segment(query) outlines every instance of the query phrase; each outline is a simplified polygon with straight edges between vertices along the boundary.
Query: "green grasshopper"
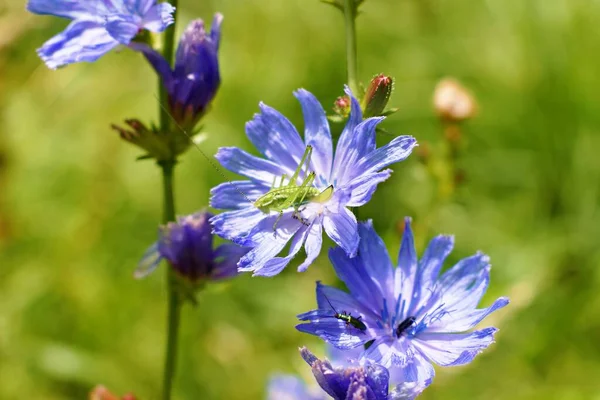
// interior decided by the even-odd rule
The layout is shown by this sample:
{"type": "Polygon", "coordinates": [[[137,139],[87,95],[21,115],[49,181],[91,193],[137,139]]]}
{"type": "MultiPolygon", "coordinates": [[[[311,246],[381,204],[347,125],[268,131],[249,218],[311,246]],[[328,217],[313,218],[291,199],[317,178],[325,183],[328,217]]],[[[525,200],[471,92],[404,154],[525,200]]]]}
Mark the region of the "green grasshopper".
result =
{"type": "Polygon", "coordinates": [[[324,203],[332,197],[333,193],[333,186],[331,185],[322,191],[312,186],[315,179],[315,172],[308,172],[308,168],[312,151],[312,146],[308,145],[297,168],[288,183],[284,186],[284,181],[288,178],[285,174],[282,176],[278,186],[276,186],[276,177],[271,188],[268,192],[257,199],[253,204],[261,211],[268,214],[272,211],[278,211],[279,215],[274,224],[273,228],[274,232],[283,214],[284,210],[293,207],[294,211],[293,217],[301,221],[305,225],[309,224],[300,214],[300,207],[310,203],[324,203]],[[306,176],[300,185],[297,184],[297,180],[300,175],[303,165],[306,165],[306,176]]]}

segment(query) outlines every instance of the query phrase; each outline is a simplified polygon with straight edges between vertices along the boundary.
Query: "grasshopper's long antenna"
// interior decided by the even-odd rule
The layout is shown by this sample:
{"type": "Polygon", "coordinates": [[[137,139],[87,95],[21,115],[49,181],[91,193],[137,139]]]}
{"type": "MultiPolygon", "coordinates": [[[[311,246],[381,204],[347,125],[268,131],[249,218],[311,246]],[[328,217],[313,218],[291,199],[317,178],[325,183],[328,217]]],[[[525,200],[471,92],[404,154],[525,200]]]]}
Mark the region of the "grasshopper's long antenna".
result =
{"type": "Polygon", "coordinates": [[[174,123],[185,135],[190,141],[199,151],[212,166],[221,176],[222,178],[235,188],[235,190],[245,198],[248,202],[253,203],[246,194],[241,191],[233,182],[228,179],[221,170],[204,152],[200,147],[193,139],[181,126],[175,119],[169,111],[161,102],[155,93],[154,96],[158,102],[160,106],[169,116],[174,123]]]}

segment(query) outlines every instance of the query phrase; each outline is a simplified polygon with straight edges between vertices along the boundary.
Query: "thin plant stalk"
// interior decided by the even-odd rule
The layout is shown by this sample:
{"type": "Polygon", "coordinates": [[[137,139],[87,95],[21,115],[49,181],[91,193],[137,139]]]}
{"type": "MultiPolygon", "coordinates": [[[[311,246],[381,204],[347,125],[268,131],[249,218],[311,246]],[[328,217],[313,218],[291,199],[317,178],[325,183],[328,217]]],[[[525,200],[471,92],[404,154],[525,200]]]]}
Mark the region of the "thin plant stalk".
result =
{"type": "Polygon", "coordinates": [[[344,15],[345,21],[346,51],[348,84],[355,96],[360,96],[358,81],[357,48],[356,37],[356,28],[355,24],[356,18],[356,7],[354,3],[355,0],[343,0],[344,15]]]}
{"type": "MultiPolygon", "coordinates": [[[[162,400],[170,400],[177,361],[178,335],[180,322],[181,308],[181,302],[176,288],[174,270],[168,267],[166,274],[168,297],[167,335],[165,353],[165,361],[163,375],[163,389],[162,400]]],[[[174,195],[173,186],[173,173],[175,161],[160,162],[163,174],[163,180],[164,210],[163,221],[166,223],[175,219],[174,195]]]]}
{"type": "MultiPolygon", "coordinates": [[[[167,317],[167,333],[165,353],[165,360],[163,374],[162,400],[170,400],[176,368],[178,347],[178,336],[181,313],[181,301],[176,289],[174,272],[172,268],[167,268],[167,296],[168,300],[167,317]]],[[[162,170],[163,182],[163,222],[167,223],[175,220],[175,206],[173,184],[176,161],[174,156],[172,160],[158,162],[162,170]]],[[[170,66],[173,62],[173,51],[175,43],[175,34],[177,18],[176,14],[178,9],[177,0],[169,1],[175,8],[174,16],[175,21],[166,31],[163,38],[163,56],[170,66]]],[[[166,90],[160,77],[158,83],[159,95],[159,117],[161,132],[168,132],[171,127],[171,120],[166,106],[168,99],[166,90]]]]}
{"type": "MultiPolygon", "coordinates": [[[[356,28],[355,24],[356,18],[356,8],[354,4],[354,0],[343,0],[343,6],[345,27],[346,45],[347,73],[347,81],[350,88],[355,96],[362,96],[359,90],[358,79],[357,47],[356,38],[356,28]]],[[[353,211],[357,220],[359,217],[358,212],[358,208],[354,208],[353,211]]]]}

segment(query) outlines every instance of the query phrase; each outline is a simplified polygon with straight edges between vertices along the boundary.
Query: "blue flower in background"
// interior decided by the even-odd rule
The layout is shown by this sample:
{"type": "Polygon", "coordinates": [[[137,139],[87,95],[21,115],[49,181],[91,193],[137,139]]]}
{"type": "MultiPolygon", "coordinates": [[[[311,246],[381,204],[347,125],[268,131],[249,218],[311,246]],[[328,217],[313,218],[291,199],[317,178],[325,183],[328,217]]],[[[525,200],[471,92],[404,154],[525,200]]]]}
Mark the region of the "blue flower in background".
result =
{"type": "Polygon", "coordinates": [[[327,400],[328,398],[325,393],[314,390],[306,385],[303,380],[296,376],[292,375],[276,375],[270,379],[267,391],[267,400],[327,400]]]}
{"type": "Polygon", "coordinates": [[[412,385],[398,384],[390,391],[389,371],[384,367],[377,364],[368,362],[362,365],[334,367],[328,360],[320,360],[305,348],[301,348],[301,355],[310,366],[317,382],[324,391],[335,400],[408,400],[413,399],[421,392],[414,389],[412,385]]]}
{"type": "MultiPolygon", "coordinates": [[[[403,393],[414,397],[422,392],[431,384],[432,380],[428,379],[420,381],[407,381],[404,369],[394,365],[387,367],[390,385],[396,388],[396,393],[403,393]]],[[[339,349],[330,344],[327,347],[328,358],[335,367],[342,366],[346,367],[351,366],[356,366],[369,361],[367,360],[360,360],[364,347],[359,347],[348,349],[339,349]]]]}
{"type": "MultiPolygon", "coordinates": [[[[211,205],[215,208],[233,210],[217,215],[211,220],[215,234],[253,249],[239,261],[240,271],[253,271],[254,275],[271,276],[278,274],[304,246],[307,256],[297,270],[304,271],[317,257],[322,247],[322,230],[351,257],[356,256],[359,240],[356,217],[348,208],[361,206],[369,201],[378,184],[390,176],[392,170],[383,168],[407,158],[417,141],[411,136],[399,136],[383,147],[376,148],[375,129],[383,117],[362,119],[360,105],[347,88],[346,93],[352,98],[351,114],[338,142],[334,158],[330,130],[324,110],[312,94],[302,89],[295,93],[302,107],[305,123],[304,141],[288,119],[272,108],[260,103],[261,112],[245,125],[247,136],[265,158],[260,158],[234,147],[220,148],[216,157],[224,167],[251,180],[227,182],[212,189],[211,205]],[[297,211],[291,206],[281,214],[275,211],[265,213],[256,207],[254,202],[269,191],[284,175],[290,179],[299,166],[309,145],[313,150],[307,169],[315,175],[310,187],[322,192],[332,187],[333,191],[326,202],[310,202],[297,211]],[[287,257],[276,257],[290,241],[291,245],[287,257]]],[[[298,177],[298,186],[307,175],[302,165],[303,174],[298,177]]]]}
{"type": "Polygon", "coordinates": [[[221,245],[213,250],[213,237],[208,219],[213,215],[202,211],[194,214],[178,218],[178,222],[171,222],[159,229],[159,240],[150,247],[143,257],[134,275],[138,278],[144,277],[153,271],[162,259],[166,259],[181,276],[194,283],[209,280],[220,280],[238,275],[236,264],[242,255],[249,250],[230,243],[221,245]]]}
{"type": "Polygon", "coordinates": [[[156,4],[155,0],[31,0],[27,3],[27,9],[33,13],[58,16],[74,20],[65,30],[46,42],[37,52],[48,67],[54,69],[71,63],[84,61],[92,62],[120,44],[127,45],[142,28],[155,32],[161,32],[174,21],[173,17],[174,7],[167,3],[156,4]]]}
{"type": "Polygon", "coordinates": [[[423,391],[425,387],[401,380],[395,381],[392,377],[391,371],[380,365],[367,362],[363,366],[351,357],[360,353],[351,350],[342,352],[333,348],[331,360],[320,360],[304,347],[299,350],[302,356],[311,367],[317,382],[323,391],[319,391],[313,386],[307,386],[302,379],[292,375],[277,375],[270,379],[267,400],[324,400],[332,398],[346,400],[377,400],[381,399],[390,400],[412,400],[423,391]],[[390,385],[394,388],[388,393],[390,385]]]}
{"type": "Polygon", "coordinates": [[[467,333],[462,333],[474,327],[492,312],[508,304],[508,299],[503,297],[496,300],[489,308],[481,309],[476,308],[489,283],[490,275],[489,257],[480,253],[462,260],[440,275],[443,262],[453,247],[453,237],[441,235],[431,241],[421,259],[417,259],[409,218],[406,221],[404,234],[398,259],[398,267],[394,270],[383,241],[375,232],[370,221],[359,226],[361,240],[357,258],[349,258],[342,249],[334,248],[328,253],[339,278],[346,284],[350,293],[317,283],[317,297],[318,309],[298,316],[300,320],[309,322],[296,326],[301,331],[316,335],[340,349],[354,348],[372,342],[359,358],[389,367],[403,368],[404,380],[429,383],[435,372],[430,362],[443,366],[451,366],[469,363],[480,352],[493,342],[496,328],[487,328],[467,333]],[[347,323],[335,316],[347,315],[361,321],[362,325],[347,323]]]}
{"type": "Polygon", "coordinates": [[[169,106],[172,116],[183,129],[187,130],[192,129],[205,113],[216,94],[220,84],[218,53],[220,34],[220,28],[223,18],[221,14],[216,14],[213,20],[210,34],[206,33],[203,20],[199,19],[192,21],[183,33],[179,43],[175,58],[175,65],[173,69],[161,54],[144,44],[132,42],[130,47],[143,53],[146,58],[160,76],[169,95],[169,106]]]}

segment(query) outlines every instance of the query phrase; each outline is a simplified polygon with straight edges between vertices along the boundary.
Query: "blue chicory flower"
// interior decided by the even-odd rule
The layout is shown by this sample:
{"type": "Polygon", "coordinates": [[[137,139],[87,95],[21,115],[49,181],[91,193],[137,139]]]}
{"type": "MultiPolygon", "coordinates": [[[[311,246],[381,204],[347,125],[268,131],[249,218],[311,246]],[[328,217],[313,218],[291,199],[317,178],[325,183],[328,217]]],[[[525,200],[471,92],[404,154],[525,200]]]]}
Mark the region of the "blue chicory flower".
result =
{"type": "Polygon", "coordinates": [[[206,33],[204,23],[201,19],[196,19],[189,24],[181,37],[175,57],[175,65],[173,69],[160,53],[142,43],[131,43],[130,47],[143,53],[146,58],[161,78],[168,94],[169,108],[172,115],[182,129],[188,130],[193,128],[201,117],[205,114],[219,87],[220,83],[218,52],[220,37],[220,27],[223,19],[223,15],[216,13],[213,20],[210,33],[206,33]]]}
{"type": "MultiPolygon", "coordinates": [[[[215,233],[238,244],[252,248],[239,262],[240,271],[253,271],[254,275],[271,276],[278,274],[303,247],[308,255],[297,270],[303,271],[318,257],[322,244],[322,230],[351,257],[355,256],[358,248],[359,238],[356,218],[349,208],[362,206],[369,201],[379,183],[387,179],[393,171],[383,168],[407,158],[417,142],[410,136],[398,136],[385,146],[376,148],[375,129],[384,117],[369,118],[363,121],[360,105],[347,88],[346,92],[351,99],[351,114],[338,142],[334,158],[330,130],[324,110],[315,97],[306,90],[301,89],[294,93],[302,107],[305,123],[304,142],[289,120],[274,109],[261,103],[261,112],[246,124],[246,132],[249,139],[266,158],[258,158],[236,147],[220,148],[216,157],[224,167],[251,180],[226,182],[212,189],[211,205],[215,208],[233,210],[219,214],[211,220],[215,233]],[[279,182],[282,176],[292,177],[298,167],[308,145],[314,149],[307,169],[315,173],[314,187],[321,191],[333,186],[332,196],[324,203],[311,202],[297,211],[291,206],[281,214],[275,211],[265,214],[255,206],[254,202],[269,191],[275,181],[279,182]],[[292,245],[286,257],[276,257],[290,240],[292,245]]],[[[302,170],[297,183],[301,184],[306,172],[302,170]]]]}
{"type": "MultiPolygon", "coordinates": [[[[427,379],[419,381],[407,381],[404,370],[394,365],[388,367],[390,385],[396,388],[396,393],[403,393],[415,397],[422,392],[432,383],[432,379],[427,379]]],[[[344,366],[346,367],[359,365],[362,363],[368,363],[371,361],[365,360],[359,360],[365,347],[358,347],[347,349],[340,349],[330,344],[327,347],[327,353],[329,358],[334,366],[344,366]]]]}
{"type": "Polygon", "coordinates": [[[217,281],[237,275],[237,269],[236,265],[242,255],[249,250],[231,243],[223,244],[213,250],[213,237],[208,220],[212,217],[211,213],[201,211],[194,214],[178,218],[178,222],[171,222],[159,229],[159,240],[148,249],[142,259],[135,273],[136,278],[141,278],[152,272],[162,259],[166,259],[179,275],[194,283],[210,280],[217,281]]]}
{"type": "Polygon", "coordinates": [[[173,17],[174,7],[164,2],[157,4],[155,0],[28,0],[27,9],[33,13],[68,18],[73,20],[65,30],[46,42],[42,47],[37,50],[38,54],[49,68],[53,69],[72,63],[84,61],[91,62],[97,59],[120,44],[128,45],[140,30],[145,29],[154,32],[161,32],[174,21],[173,17]]]}
{"type": "Polygon", "coordinates": [[[361,366],[352,356],[359,354],[355,351],[350,350],[342,352],[332,348],[331,360],[320,360],[305,348],[301,348],[300,353],[304,359],[311,367],[317,382],[324,392],[315,391],[313,386],[308,387],[301,378],[291,375],[276,375],[269,381],[267,400],[325,400],[330,398],[347,400],[411,400],[416,397],[425,389],[426,385],[418,385],[413,382],[405,382],[401,379],[394,382],[392,371],[380,365],[368,362],[361,366]],[[388,394],[390,385],[393,390],[388,394]]]}
{"type": "Polygon", "coordinates": [[[310,366],[318,384],[325,392],[335,400],[412,400],[421,392],[414,389],[414,385],[398,384],[390,391],[389,373],[386,368],[378,364],[368,362],[362,365],[351,365],[335,367],[327,360],[320,360],[304,347],[300,351],[303,358],[310,366]]]}
{"type": "Polygon", "coordinates": [[[440,275],[443,262],[453,247],[453,236],[439,235],[431,241],[421,259],[417,259],[409,218],[405,221],[405,230],[398,259],[398,267],[394,270],[383,241],[376,233],[370,221],[359,226],[361,240],[358,257],[351,259],[338,247],[329,252],[330,259],[339,278],[347,285],[349,293],[318,283],[316,288],[318,309],[299,315],[300,321],[309,321],[296,327],[301,331],[316,335],[340,349],[354,348],[372,342],[359,358],[389,367],[402,368],[405,381],[425,382],[433,380],[434,372],[431,362],[443,366],[461,365],[471,362],[476,355],[492,343],[497,329],[491,327],[466,333],[491,313],[509,303],[506,297],[498,298],[490,307],[482,309],[476,308],[489,283],[490,277],[489,257],[480,253],[462,260],[440,275]],[[347,323],[335,317],[337,313],[354,318],[353,323],[347,323]]]}

